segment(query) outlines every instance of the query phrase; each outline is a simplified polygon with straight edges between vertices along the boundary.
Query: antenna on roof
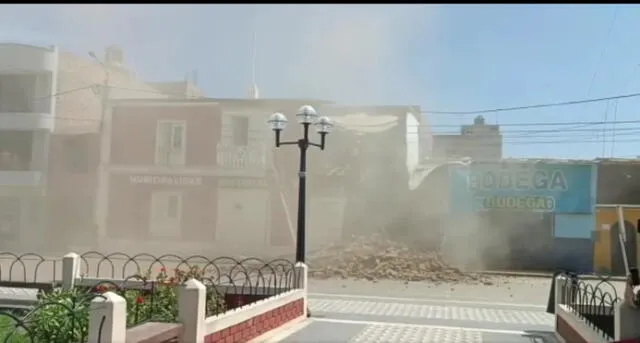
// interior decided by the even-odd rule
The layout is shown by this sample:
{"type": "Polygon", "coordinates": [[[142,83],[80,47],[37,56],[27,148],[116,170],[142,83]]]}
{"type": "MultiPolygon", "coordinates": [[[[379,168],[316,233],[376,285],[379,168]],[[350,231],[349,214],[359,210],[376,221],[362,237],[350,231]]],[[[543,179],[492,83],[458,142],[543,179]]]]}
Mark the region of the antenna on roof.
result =
{"type": "Polygon", "coordinates": [[[252,99],[259,99],[259,92],[256,81],[256,51],[257,37],[257,33],[254,29],[253,35],[253,39],[251,47],[251,62],[252,70],[251,75],[252,79],[248,91],[248,97],[252,99]]]}

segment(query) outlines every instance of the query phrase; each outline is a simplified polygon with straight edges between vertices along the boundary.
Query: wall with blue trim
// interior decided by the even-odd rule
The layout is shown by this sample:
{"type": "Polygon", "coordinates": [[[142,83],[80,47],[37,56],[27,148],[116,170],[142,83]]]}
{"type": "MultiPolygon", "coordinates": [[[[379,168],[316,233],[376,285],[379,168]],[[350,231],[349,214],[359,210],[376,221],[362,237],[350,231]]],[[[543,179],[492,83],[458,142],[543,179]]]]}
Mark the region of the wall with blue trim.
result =
{"type": "Polygon", "coordinates": [[[540,241],[549,242],[530,253],[529,258],[540,262],[543,269],[551,269],[562,268],[584,273],[593,271],[593,231],[596,225],[595,210],[597,169],[595,164],[558,163],[531,161],[503,161],[496,163],[474,163],[467,167],[454,166],[450,171],[451,179],[451,212],[454,216],[463,213],[481,213],[485,211],[511,211],[544,212],[553,216],[553,229],[540,229],[540,241]]]}

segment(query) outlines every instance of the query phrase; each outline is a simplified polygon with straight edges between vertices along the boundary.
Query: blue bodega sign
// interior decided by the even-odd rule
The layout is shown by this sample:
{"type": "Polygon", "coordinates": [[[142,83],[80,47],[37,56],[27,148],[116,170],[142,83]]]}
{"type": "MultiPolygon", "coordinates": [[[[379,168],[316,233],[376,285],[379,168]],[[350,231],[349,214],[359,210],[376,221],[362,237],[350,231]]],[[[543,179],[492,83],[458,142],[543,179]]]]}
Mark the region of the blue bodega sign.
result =
{"type": "MultiPolygon", "coordinates": [[[[589,213],[593,211],[595,194],[593,194],[595,177],[595,166],[585,164],[568,164],[508,162],[508,163],[492,163],[472,164],[466,172],[466,194],[472,196],[473,210],[478,211],[494,209],[536,211],[567,213],[589,213]]],[[[462,177],[452,179],[461,181],[462,177]]],[[[462,170],[457,170],[459,177],[462,170]]],[[[454,198],[463,195],[458,193],[454,198]]]]}

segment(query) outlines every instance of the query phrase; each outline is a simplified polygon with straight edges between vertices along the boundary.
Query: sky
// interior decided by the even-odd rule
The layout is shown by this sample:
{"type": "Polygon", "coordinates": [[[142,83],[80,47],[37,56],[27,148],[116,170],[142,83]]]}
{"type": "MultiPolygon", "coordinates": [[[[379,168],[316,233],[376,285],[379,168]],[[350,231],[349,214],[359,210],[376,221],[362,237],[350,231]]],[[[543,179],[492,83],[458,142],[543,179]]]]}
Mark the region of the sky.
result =
{"type": "MultiPolygon", "coordinates": [[[[191,70],[198,71],[198,84],[210,97],[244,97],[252,76],[252,47],[255,32],[255,78],[263,98],[323,98],[350,105],[418,105],[435,133],[456,133],[459,125],[471,123],[475,115],[433,114],[429,111],[469,111],[605,97],[640,91],[640,45],[636,39],[640,28],[640,6],[634,5],[580,5],[0,5],[0,40],[56,44],[62,49],[81,54],[91,50],[100,51],[111,43],[123,47],[127,65],[146,81],[179,81],[191,70]]],[[[485,114],[487,124],[501,124],[505,142],[504,155],[510,157],[553,157],[557,158],[634,157],[639,155],[640,132],[639,97],[594,103],[485,114]],[[639,122],[600,125],[579,123],[594,122],[635,121],[639,122]]]]}

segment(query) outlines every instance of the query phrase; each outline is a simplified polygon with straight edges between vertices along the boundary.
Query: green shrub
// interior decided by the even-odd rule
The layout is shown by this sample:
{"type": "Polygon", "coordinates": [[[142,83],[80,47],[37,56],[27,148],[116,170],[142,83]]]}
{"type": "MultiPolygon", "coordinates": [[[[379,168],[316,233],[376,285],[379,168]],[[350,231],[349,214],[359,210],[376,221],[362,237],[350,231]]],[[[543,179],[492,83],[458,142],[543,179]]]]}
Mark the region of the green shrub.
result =
{"type": "MultiPolygon", "coordinates": [[[[150,274],[138,278],[150,286],[143,290],[120,288],[110,283],[99,284],[90,291],[78,288],[70,290],[55,289],[52,293],[43,295],[39,300],[35,308],[23,317],[15,315],[0,313],[0,343],[72,343],[86,341],[88,334],[90,305],[91,301],[105,292],[112,291],[124,297],[127,302],[127,326],[131,327],[147,321],[178,322],[178,296],[179,286],[187,280],[193,278],[203,281],[205,277],[202,268],[192,267],[186,271],[175,269],[172,276],[168,275],[166,269],[162,268],[151,283],[150,274]]],[[[209,287],[206,299],[207,316],[217,315],[225,310],[223,299],[215,291],[215,287],[209,287]]]]}
{"type": "Polygon", "coordinates": [[[24,342],[41,343],[65,343],[80,342],[86,340],[88,334],[89,310],[91,295],[76,289],[69,290],[55,289],[50,293],[42,295],[34,309],[21,317],[4,314],[0,316],[3,320],[0,324],[0,336],[8,343],[20,343],[24,342]]]}

